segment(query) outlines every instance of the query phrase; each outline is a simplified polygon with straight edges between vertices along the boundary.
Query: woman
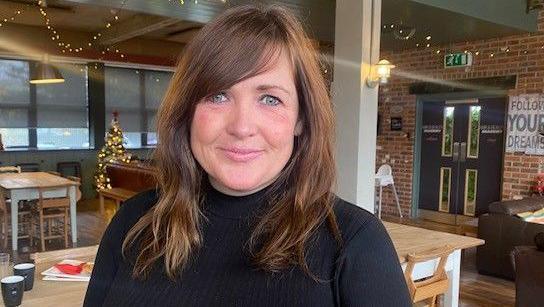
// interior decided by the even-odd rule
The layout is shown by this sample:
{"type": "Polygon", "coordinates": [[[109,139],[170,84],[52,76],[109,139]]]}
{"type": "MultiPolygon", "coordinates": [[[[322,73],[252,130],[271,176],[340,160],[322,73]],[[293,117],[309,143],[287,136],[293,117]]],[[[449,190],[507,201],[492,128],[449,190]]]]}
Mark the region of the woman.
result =
{"type": "Polygon", "coordinates": [[[291,14],[278,7],[243,6],[229,10],[204,27],[186,48],[170,84],[158,114],[159,144],[154,154],[158,165],[159,190],[145,192],[127,201],[111,222],[102,240],[85,300],[87,306],[409,306],[410,300],[399,262],[390,239],[380,222],[371,214],[334,196],[332,192],[335,180],[333,153],[333,114],[331,104],[315,54],[301,26],[291,14]]]}

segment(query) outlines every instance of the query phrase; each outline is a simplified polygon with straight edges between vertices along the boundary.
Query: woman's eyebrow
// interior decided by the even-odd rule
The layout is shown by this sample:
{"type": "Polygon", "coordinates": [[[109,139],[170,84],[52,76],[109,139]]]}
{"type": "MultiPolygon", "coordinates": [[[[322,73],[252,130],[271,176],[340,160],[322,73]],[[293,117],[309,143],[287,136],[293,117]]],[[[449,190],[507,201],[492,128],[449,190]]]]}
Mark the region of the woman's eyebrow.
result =
{"type": "Polygon", "coordinates": [[[257,90],[261,91],[265,91],[271,89],[276,89],[284,92],[288,95],[291,96],[291,95],[290,91],[283,87],[279,85],[271,85],[266,84],[262,85],[259,85],[257,88],[257,90]]]}

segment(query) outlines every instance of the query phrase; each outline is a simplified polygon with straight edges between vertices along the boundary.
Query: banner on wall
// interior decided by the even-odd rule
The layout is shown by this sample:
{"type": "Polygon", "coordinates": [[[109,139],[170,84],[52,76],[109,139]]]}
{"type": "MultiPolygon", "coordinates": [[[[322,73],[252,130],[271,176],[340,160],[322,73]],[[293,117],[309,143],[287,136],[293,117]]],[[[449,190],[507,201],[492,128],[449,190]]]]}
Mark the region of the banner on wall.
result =
{"type": "Polygon", "coordinates": [[[544,94],[526,94],[517,96],[510,96],[507,114],[507,132],[505,148],[506,152],[522,152],[528,154],[544,155],[544,94]]]}

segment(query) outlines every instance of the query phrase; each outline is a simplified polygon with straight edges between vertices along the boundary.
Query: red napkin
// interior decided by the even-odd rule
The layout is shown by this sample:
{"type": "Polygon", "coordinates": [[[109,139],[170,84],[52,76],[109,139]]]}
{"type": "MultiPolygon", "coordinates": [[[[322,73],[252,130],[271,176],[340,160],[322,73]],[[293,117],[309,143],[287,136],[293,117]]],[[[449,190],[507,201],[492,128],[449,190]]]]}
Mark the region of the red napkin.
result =
{"type": "Polygon", "coordinates": [[[83,262],[82,264],[75,266],[77,265],[63,264],[56,264],[55,267],[63,273],[73,275],[81,274],[80,273],[84,264],[83,262]]]}

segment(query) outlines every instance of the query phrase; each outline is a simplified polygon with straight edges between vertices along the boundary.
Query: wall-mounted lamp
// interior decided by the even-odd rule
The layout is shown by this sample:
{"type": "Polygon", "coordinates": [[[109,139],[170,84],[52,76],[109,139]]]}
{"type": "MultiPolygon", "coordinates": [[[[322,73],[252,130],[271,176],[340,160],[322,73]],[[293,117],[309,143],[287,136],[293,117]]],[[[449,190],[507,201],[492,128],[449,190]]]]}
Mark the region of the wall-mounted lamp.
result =
{"type": "Polygon", "coordinates": [[[375,88],[379,84],[386,84],[390,76],[391,70],[397,66],[392,64],[388,61],[384,59],[385,60],[381,60],[376,64],[371,66],[371,71],[369,76],[366,81],[368,87],[375,88]]]}

